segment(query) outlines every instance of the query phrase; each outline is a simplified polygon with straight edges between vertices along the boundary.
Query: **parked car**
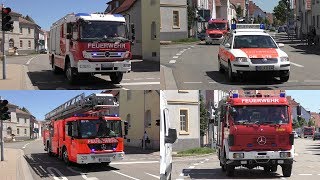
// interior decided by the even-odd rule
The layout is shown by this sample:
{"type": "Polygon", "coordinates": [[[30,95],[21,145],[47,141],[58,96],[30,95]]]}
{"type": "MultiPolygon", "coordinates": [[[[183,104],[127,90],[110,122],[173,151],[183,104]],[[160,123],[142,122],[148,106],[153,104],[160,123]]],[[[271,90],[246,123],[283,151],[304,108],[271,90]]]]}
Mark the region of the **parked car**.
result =
{"type": "Polygon", "coordinates": [[[41,54],[47,54],[47,49],[42,49],[38,52],[41,54]]]}
{"type": "Polygon", "coordinates": [[[294,134],[294,138],[299,138],[298,133],[295,131],[291,132],[294,134]]]}
{"type": "Polygon", "coordinates": [[[206,36],[206,32],[204,29],[202,32],[198,32],[197,36],[199,40],[200,39],[202,41],[204,41],[206,36]]]}
{"type": "Polygon", "coordinates": [[[316,140],[320,140],[320,132],[315,132],[313,135],[313,140],[315,141],[316,140]]]}
{"type": "Polygon", "coordinates": [[[281,25],[278,29],[278,33],[285,32],[286,32],[284,27],[282,26],[281,25]]]}

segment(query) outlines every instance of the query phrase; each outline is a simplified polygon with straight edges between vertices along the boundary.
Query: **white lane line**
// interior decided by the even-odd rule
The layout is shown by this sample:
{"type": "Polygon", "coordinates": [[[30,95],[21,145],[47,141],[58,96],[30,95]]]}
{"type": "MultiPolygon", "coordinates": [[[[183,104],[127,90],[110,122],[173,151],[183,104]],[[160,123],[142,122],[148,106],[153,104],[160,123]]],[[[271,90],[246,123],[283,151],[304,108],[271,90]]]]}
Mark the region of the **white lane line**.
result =
{"type": "Polygon", "coordinates": [[[179,56],[173,56],[174,60],[175,59],[179,58],[179,56]]]}
{"type": "Polygon", "coordinates": [[[306,176],[311,176],[313,174],[299,174],[297,175],[306,176]]]}
{"type": "Polygon", "coordinates": [[[178,56],[182,55],[182,53],[177,53],[176,56],[178,56]]]}
{"type": "Polygon", "coordinates": [[[68,178],[64,176],[63,175],[59,170],[53,167],[48,167],[47,170],[50,174],[55,180],[68,180],[68,178]],[[55,175],[52,170],[54,170],[59,176],[60,177],[55,176],[55,175]]]}
{"type": "Polygon", "coordinates": [[[161,83],[159,82],[137,82],[135,83],[123,83],[119,84],[122,85],[126,86],[127,84],[127,86],[132,85],[156,85],[161,83]]]}
{"type": "Polygon", "coordinates": [[[283,177],[282,177],[279,179],[287,179],[283,177]]]}
{"type": "Polygon", "coordinates": [[[200,165],[199,164],[199,163],[195,163],[194,166],[200,165]]]}
{"type": "Polygon", "coordinates": [[[192,49],[190,48],[189,46],[188,50],[192,49]]]}
{"type": "Polygon", "coordinates": [[[66,168],[68,169],[74,173],[77,173],[81,175],[83,179],[88,180],[100,180],[98,178],[94,177],[88,177],[85,175],[87,174],[80,171],[74,170],[73,168],[69,167],[66,168]]]}
{"type": "Polygon", "coordinates": [[[298,64],[291,62],[290,61],[291,64],[296,66],[299,67],[305,67],[302,65],[298,64]]]}
{"type": "Polygon", "coordinates": [[[183,82],[186,84],[201,84],[203,82],[183,82]]]}
{"type": "Polygon", "coordinates": [[[129,79],[121,79],[124,80],[131,80],[129,79]]]}
{"type": "Polygon", "coordinates": [[[160,179],[160,177],[146,172],[144,173],[146,174],[153,177],[157,179],[160,179]]]}
{"type": "Polygon", "coordinates": [[[179,177],[180,176],[184,176],[184,173],[180,173],[179,177]]]}
{"type": "Polygon", "coordinates": [[[205,161],[209,161],[209,159],[205,159],[205,161]]]}
{"type": "Polygon", "coordinates": [[[39,56],[35,56],[31,58],[27,61],[26,65],[29,65],[32,60],[37,57],[39,56]]]}
{"type": "Polygon", "coordinates": [[[121,89],[125,90],[129,90],[131,89],[123,88],[121,89]]]}
{"type": "Polygon", "coordinates": [[[152,80],[156,78],[154,78],[147,78],[145,79],[152,80]]]}
{"type": "Polygon", "coordinates": [[[116,173],[121,175],[135,180],[140,180],[138,179],[125,174],[112,170],[112,172],[116,173]]]}
{"type": "Polygon", "coordinates": [[[142,80],[144,78],[135,78],[132,80],[142,80]]]}
{"type": "Polygon", "coordinates": [[[195,168],[195,166],[190,166],[189,169],[191,169],[195,168]]]}
{"type": "Polygon", "coordinates": [[[148,164],[155,163],[159,163],[159,161],[136,161],[132,162],[118,162],[110,163],[110,165],[117,165],[132,164],[148,164]]]}
{"type": "Polygon", "coordinates": [[[176,63],[176,60],[170,60],[169,63],[172,64],[176,63]]]}
{"type": "Polygon", "coordinates": [[[205,162],[203,161],[199,162],[202,164],[205,162]]]}
{"type": "Polygon", "coordinates": [[[182,50],[184,51],[188,50],[186,49],[186,48],[182,50]]]}
{"type": "Polygon", "coordinates": [[[21,148],[23,149],[27,148],[25,147],[27,146],[31,143],[28,143],[26,144],[21,148]]]}

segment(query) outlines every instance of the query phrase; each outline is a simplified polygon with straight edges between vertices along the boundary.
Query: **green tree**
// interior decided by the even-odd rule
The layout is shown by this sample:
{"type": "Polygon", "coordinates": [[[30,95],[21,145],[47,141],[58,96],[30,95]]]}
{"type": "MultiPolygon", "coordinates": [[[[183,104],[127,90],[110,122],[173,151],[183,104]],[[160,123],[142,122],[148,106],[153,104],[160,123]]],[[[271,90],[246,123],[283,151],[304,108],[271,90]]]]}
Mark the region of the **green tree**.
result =
{"type": "Polygon", "coordinates": [[[311,120],[308,121],[308,126],[311,127],[311,126],[315,126],[315,121],[311,120]]]}
{"type": "Polygon", "coordinates": [[[300,127],[297,119],[293,119],[293,123],[294,123],[293,129],[295,129],[300,127]]]}
{"type": "Polygon", "coordinates": [[[266,17],[264,20],[264,24],[269,25],[270,25],[270,23],[268,19],[266,17]]]}
{"type": "Polygon", "coordinates": [[[286,22],[289,10],[288,5],[288,4],[287,0],[280,0],[278,4],[274,9],[273,12],[274,12],[274,16],[279,20],[281,24],[284,24],[286,22]]]}
{"type": "Polygon", "coordinates": [[[206,110],[205,104],[203,100],[203,98],[200,94],[200,136],[204,136],[206,133],[208,129],[208,123],[209,121],[207,109],[206,110]]]}
{"type": "Polygon", "coordinates": [[[307,123],[305,119],[299,116],[298,117],[298,121],[299,127],[302,127],[306,125],[307,123]]]}
{"type": "MultiPolygon", "coordinates": [[[[194,25],[196,18],[196,9],[194,7],[188,6],[187,10],[188,14],[188,30],[192,29],[194,25]]],[[[191,32],[189,31],[188,31],[189,33],[191,32]]],[[[190,37],[190,34],[189,35],[190,37]]]]}
{"type": "Polygon", "coordinates": [[[240,5],[238,7],[237,5],[236,12],[238,18],[243,16],[243,12],[242,14],[243,11],[240,5]]]}

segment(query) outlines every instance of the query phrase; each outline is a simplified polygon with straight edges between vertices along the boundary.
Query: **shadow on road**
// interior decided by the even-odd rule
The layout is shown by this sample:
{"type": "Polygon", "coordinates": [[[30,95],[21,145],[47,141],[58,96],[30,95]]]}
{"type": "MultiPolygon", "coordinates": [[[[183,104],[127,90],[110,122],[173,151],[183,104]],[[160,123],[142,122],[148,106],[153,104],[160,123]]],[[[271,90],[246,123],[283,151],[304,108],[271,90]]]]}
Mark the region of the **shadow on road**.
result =
{"type": "Polygon", "coordinates": [[[219,169],[183,169],[182,173],[183,172],[185,176],[190,176],[191,179],[258,179],[256,178],[263,179],[277,179],[282,178],[282,176],[276,173],[265,173],[263,170],[259,169],[254,169],[250,170],[246,169],[237,169],[236,168],[234,177],[227,177],[224,172],[222,172],[221,168],[217,168],[219,169]]]}
{"type": "Polygon", "coordinates": [[[144,61],[140,62],[132,62],[132,72],[159,72],[160,70],[160,62],[144,61]]]}
{"type": "Polygon", "coordinates": [[[81,165],[77,164],[72,164],[68,166],[62,161],[55,157],[50,157],[45,153],[38,153],[36,154],[24,155],[24,157],[31,168],[33,170],[35,174],[41,178],[51,177],[51,174],[53,174],[57,177],[60,177],[59,173],[66,177],[74,176],[78,176],[82,173],[95,172],[109,171],[114,170],[119,170],[119,169],[104,165],[98,164],[81,165]]]}
{"type": "Polygon", "coordinates": [[[149,149],[143,150],[142,147],[133,147],[125,146],[125,154],[150,154],[156,152],[160,151],[159,150],[149,149]]]}
{"type": "MultiPolygon", "coordinates": [[[[267,76],[264,74],[263,73],[251,76],[249,75],[244,78],[246,79],[245,81],[241,81],[238,79],[237,78],[237,82],[229,82],[226,77],[226,75],[221,73],[218,71],[207,71],[206,73],[208,77],[212,79],[214,81],[221,84],[234,85],[241,85],[245,86],[250,85],[257,85],[262,86],[260,85],[265,85],[265,87],[257,87],[257,89],[265,89],[263,90],[271,89],[270,87],[266,87],[269,85],[273,85],[282,84],[282,82],[272,76],[267,76]]],[[[252,89],[252,87],[248,88],[251,89],[252,89]]]]}
{"type": "Polygon", "coordinates": [[[308,54],[308,55],[312,54],[316,55],[320,55],[320,45],[319,47],[313,46],[303,45],[299,44],[301,45],[289,45],[297,50],[291,52],[297,52],[303,54],[308,54]]]}

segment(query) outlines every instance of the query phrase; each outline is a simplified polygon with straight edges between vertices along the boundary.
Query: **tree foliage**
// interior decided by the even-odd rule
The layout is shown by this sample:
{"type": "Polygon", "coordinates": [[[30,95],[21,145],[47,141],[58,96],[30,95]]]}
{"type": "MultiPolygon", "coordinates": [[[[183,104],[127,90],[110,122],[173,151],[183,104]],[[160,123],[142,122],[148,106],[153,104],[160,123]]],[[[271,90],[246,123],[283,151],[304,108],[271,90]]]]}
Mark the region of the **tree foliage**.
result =
{"type": "Polygon", "coordinates": [[[277,20],[279,20],[281,24],[284,24],[286,21],[289,10],[288,6],[288,2],[285,0],[280,0],[278,4],[274,9],[273,11],[274,15],[275,16],[277,20]]]}
{"type": "Polygon", "coordinates": [[[208,129],[209,118],[208,117],[208,113],[204,103],[202,95],[200,95],[200,136],[204,136],[206,133],[208,129]]]}
{"type": "Polygon", "coordinates": [[[196,9],[194,7],[188,6],[187,10],[188,14],[188,28],[189,30],[192,29],[195,22],[196,16],[196,9]]]}
{"type": "Polygon", "coordinates": [[[238,18],[243,16],[243,12],[242,14],[243,11],[240,5],[238,7],[237,5],[236,12],[238,18]]]}
{"type": "Polygon", "coordinates": [[[315,121],[311,120],[308,121],[308,126],[311,127],[311,126],[315,126],[315,121]]]}

